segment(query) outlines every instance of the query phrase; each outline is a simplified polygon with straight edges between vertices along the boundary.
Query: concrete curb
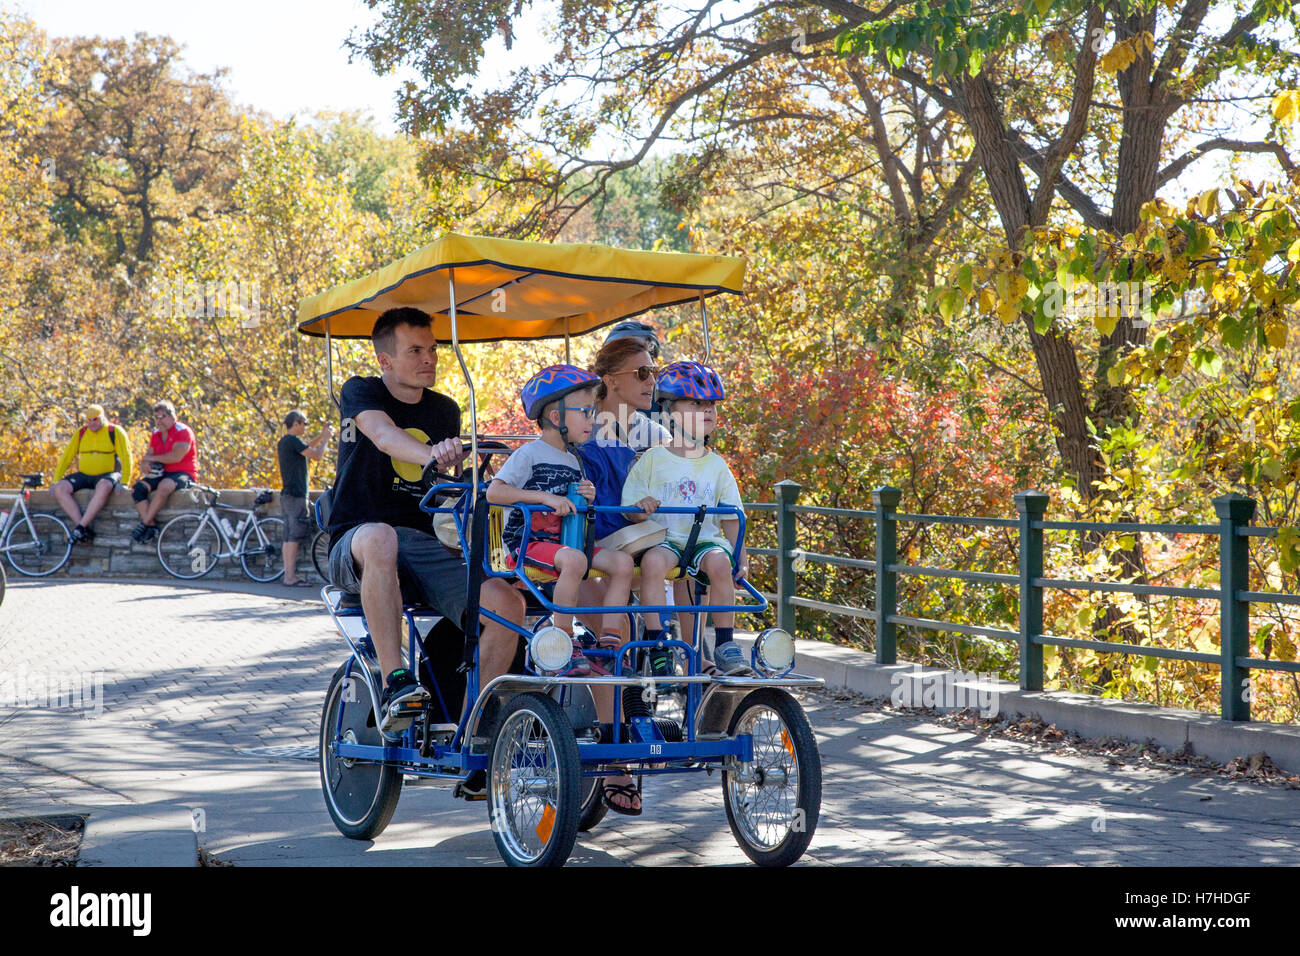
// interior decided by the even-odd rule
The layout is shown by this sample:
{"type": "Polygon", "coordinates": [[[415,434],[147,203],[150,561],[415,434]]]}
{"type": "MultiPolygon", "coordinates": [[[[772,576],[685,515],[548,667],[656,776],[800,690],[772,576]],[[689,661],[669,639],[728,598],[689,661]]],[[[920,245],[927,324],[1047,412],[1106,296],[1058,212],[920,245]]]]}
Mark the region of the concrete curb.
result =
{"type": "Polygon", "coordinates": [[[86,823],[77,865],[81,867],[198,867],[198,845],[191,810],[181,807],[156,807],[115,807],[90,810],[86,823]]]}
{"type": "MultiPolygon", "coordinates": [[[[1263,751],[1277,767],[1291,773],[1300,773],[1300,726],[1255,722],[1230,722],[1210,714],[1066,692],[1023,692],[1015,683],[908,663],[887,666],[877,665],[867,653],[816,641],[796,640],[796,672],[825,680],[828,689],[841,689],[872,698],[890,699],[903,706],[932,707],[942,712],[974,707],[991,716],[984,705],[991,705],[996,713],[1032,716],[1086,738],[1119,737],[1137,741],[1153,740],[1160,746],[1175,750],[1190,744],[1192,751],[1223,763],[1263,751]]],[[[750,632],[737,632],[737,641],[748,651],[755,636],[750,632]]]]}

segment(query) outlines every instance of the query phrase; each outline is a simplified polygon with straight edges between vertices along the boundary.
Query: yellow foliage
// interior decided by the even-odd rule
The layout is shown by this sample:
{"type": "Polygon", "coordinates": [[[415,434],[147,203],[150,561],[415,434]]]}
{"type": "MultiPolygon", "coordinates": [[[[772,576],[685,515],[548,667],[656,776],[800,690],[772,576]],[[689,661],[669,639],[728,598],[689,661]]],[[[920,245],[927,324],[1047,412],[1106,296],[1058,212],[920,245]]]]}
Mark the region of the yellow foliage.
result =
{"type": "Polygon", "coordinates": [[[1300,121],[1300,90],[1290,90],[1281,92],[1272,100],[1272,114],[1279,124],[1287,125],[1300,121]]]}

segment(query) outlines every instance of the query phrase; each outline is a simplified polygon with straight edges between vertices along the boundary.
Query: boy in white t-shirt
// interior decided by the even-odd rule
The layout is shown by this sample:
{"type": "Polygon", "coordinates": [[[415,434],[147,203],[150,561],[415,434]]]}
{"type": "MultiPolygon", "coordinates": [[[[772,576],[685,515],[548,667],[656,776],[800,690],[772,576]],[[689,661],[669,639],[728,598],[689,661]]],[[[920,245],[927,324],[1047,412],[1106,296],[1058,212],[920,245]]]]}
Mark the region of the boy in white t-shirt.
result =
{"type": "MultiPolygon", "coordinates": [[[[642,514],[628,513],[629,520],[642,521],[660,507],[741,506],[739,487],[725,461],[704,443],[717,426],[717,403],[726,396],[721,380],[711,368],[695,362],[680,362],[664,367],[656,382],[656,397],[672,423],[672,442],[649,448],[632,467],[623,487],[622,504],[642,508],[642,514]]],[[[714,605],[735,604],[732,560],[739,529],[739,520],[711,514],[705,516],[691,554],[685,556],[688,572],[706,577],[709,586],[707,602],[714,605]]],[[[664,594],[665,575],[682,561],[695,518],[688,514],[670,514],[656,518],[668,528],[665,542],[647,551],[641,558],[643,604],[660,603],[646,598],[664,594]]],[[[734,612],[715,613],[715,671],[729,677],[751,672],[733,638],[734,612]]],[[[646,640],[659,640],[663,629],[659,613],[645,612],[646,640]]],[[[748,559],[742,547],[736,566],[736,577],[745,576],[748,559]]]]}
{"type": "MultiPolygon", "coordinates": [[[[560,544],[561,517],[574,512],[574,505],[566,496],[570,483],[578,483],[578,491],[590,502],[595,498],[595,486],[582,475],[581,466],[572,449],[590,436],[594,414],[594,389],[600,380],[594,374],[569,365],[551,366],[532,376],[520,395],[526,414],[539,423],[540,437],[518,448],[501,467],[485,494],[489,503],[496,505],[537,504],[549,506],[553,513],[533,513],[526,552],[518,554],[523,535],[523,511],[511,508],[504,528],[503,541],[512,563],[522,561],[557,575],[552,598],[557,606],[576,606],[580,585],[588,569],[585,552],[560,544]]],[[[626,606],[635,567],[630,555],[622,551],[595,548],[590,566],[607,574],[604,606],[626,606]]],[[[604,614],[598,646],[615,650],[621,643],[621,614],[604,614]]],[[[564,674],[578,676],[606,672],[583,656],[580,644],[574,640],[574,656],[564,674]]],[[[573,636],[572,614],[555,612],[552,622],[573,636]]]]}

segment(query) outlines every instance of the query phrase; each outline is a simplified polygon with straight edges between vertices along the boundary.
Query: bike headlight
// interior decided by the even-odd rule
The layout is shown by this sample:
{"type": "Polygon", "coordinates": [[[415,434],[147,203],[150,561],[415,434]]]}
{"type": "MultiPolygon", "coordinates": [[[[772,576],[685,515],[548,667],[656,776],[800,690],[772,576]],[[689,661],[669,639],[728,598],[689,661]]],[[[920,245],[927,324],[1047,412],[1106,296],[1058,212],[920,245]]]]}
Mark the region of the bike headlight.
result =
{"type": "Polygon", "coordinates": [[[573,657],[573,647],[571,638],[566,632],[556,626],[548,626],[541,629],[530,638],[529,645],[530,655],[534,666],[540,670],[553,672],[563,669],[573,657]]]}
{"type": "Polygon", "coordinates": [[[784,672],[793,665],[795,654],[795,643],[793,637],[786,631],[780,628],[769,628],[758,634],[755,645],[757,662],[764,670],[774,673],[784,672]]]}

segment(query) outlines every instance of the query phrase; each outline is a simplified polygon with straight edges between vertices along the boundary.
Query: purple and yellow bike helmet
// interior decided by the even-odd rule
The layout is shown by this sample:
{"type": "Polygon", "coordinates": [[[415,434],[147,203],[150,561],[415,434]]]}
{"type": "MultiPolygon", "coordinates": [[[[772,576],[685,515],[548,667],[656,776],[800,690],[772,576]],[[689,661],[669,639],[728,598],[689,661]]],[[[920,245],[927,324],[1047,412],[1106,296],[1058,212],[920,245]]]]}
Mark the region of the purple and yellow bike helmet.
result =
{"type": "Polygon", "coordinates": [[[600,383],[600,378],[593,373],[570,365],[561,364],[544,368],[529,379],[521,391],[521,400],[526,416],[533,421],[539,420],[542,410],[547,404],[556,401],[573,392],[593,387],[600,383]]]}
{"type": "Polygon", "coordinates": [[[687,361],[670,364],[661,370],[656,381],[655,396],[657,400],[675,400],[720,401],[725,398],[725,390],[721,379],[713,369],[701,363],[687,361]]]}

